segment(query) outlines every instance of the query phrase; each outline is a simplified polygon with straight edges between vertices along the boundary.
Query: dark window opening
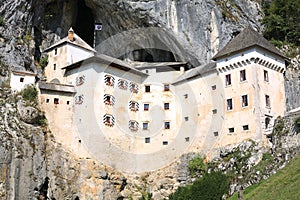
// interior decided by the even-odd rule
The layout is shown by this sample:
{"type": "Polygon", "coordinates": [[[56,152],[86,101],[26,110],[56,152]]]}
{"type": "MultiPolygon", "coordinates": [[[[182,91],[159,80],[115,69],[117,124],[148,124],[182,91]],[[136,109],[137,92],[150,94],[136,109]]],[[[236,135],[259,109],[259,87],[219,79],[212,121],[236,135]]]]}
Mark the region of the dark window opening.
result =
{"type": "Polygon", "coordinates": [[[190,137],[185,137],[185,141],[188,142],[190,141],[190,137]]]}
{"type": "Polygon", "coordinates": [[[70,103],[70,101],[67,101],[67,105],[71,104],[70,103]]]}
{"type": "Polygon", "coordinates": [[[268,71],[264,70],[264,81],[269,82],[269,80],[268,71]]]}
{"type": "Polygon", "coordinates": [[[59,98],[54,98],[54,104],[59,104],[59,98]]]}
{"type": "Polygon", "coordinates": [[[144,122],[143,125],[143,130],[148,130],[148,122],[144,122]]]}
{"type": "Polygon", "coordinates": [[[244,131],[249,130],[249,125],[243,125],[243,129],[244,131]]]}
{"type": "Polygon", "coordinates": [[[240,73],[240,81],[243,82],[241,81],[246,81],[246,70],[241,70],[240,73]]]}
{"type": "Polygon", "coordinates": [[[24,77],[21,77],[20,80],[20,82],[24,82],[24,77]]]}
{"type": "Polygon", "coordinates": [[[139,110],[139,106],[138,102],[132,101],[130,101],[129,104],[129,108],[130,110],[135,112],[139,110]]]}
{"type": "Polygon", "coordinates": [[[227,86],[231,85],[231,74],[229,74],[225,76],[225,85],[227,86]]]}
{"type": "Polygon", "coordinates": [[[234,133],[234,128],[229,128],[229,133],[234,133]]]}
{"type": "Polygon", "coordinates": [[[57,48],[55,48],[54,53],[54,55],[57,55],[57,48]]]}
{"type": "Polygon", "coordinates": [[[164,103],[164,110],[169,110],[169,103],[164,103]]]}
{"type": "Polygon", "coordinates": [[[217,109],[214,109],[212,110],[213,114],[217,114],[217,109]]]}
{"type": "Polygon", "coordinates": [[[163,141],[163,145],[168,145],[168,141],[163,141]]]}
{"type": "Polygon", "coordinates": [[[184,117],[185,121],[188,121],[189,119],[189,117],[184,117]]]}
{"type": "Polygon", "coordinates": [[[188,94],[185,94],[184,97],[186,100],[188,98],[188,94]]]}
{"type": "Polygon", "coordinates": [[[248,95],[243,95],[242,98],[242,107],[244,107],[248,106],[248,95]]]}
{"type": "Polygon", "coordinates": [[[150,143],[150,137],[146,137],[148,138],[145,138],[145,143],[150,143]]]}
{"type": "Polygon", "coordinates": [[[150,86],[148,85],[146,86],[145,87],[145,92],[150,92],[150,86]]]}
{"type": "Polygon", "coordinates": [[[268,117],[266,117],[265,120],[265,129],[268,129],[270,124],[271,119],[268,117]]]}
{"type": "Polygon", "coordinates": [[[216,90],[216,85],[213,85],[212,88],[212,90],[216,90]]]}
{"type": "Polygon", "coordinates": [[[144,104],[144,111],[148,111],[149,109],[149,104],[144,104]]]}
{"type": "Polygon", "coordinates": [[[271,107],[270,100],[270,99],[269,95],[265,95],[266,108],[267,107],[271,107]]]}
{"type": "Polygon", "coordinates": [[[169,91],[170,89],[170,88],[169,84],[165,84],[164,87],[164,91],[169,91]]]}
{"type": "Polygon", "coordinates": [[[53,67],[54,70],[56,70],[56,64],[54,64],[53,67]]]}
{"type": "Polygon", "coordinates": [[[227,99],[227,110],[232,110],[233,108],[233,104],[232,99],[227,99]]]}
{"type": "Polygon", "coordinates": [[[138,49],[128,52],[118,58],[123,60],[129,58],[130,60],[144,62],[176,62],[176,60],[173,53],[171,51],[159,49],[151,48],[146,48],[142,49],[138,49]]]}
{"type": "Polygon", "coordinates": [[[216,132],[213,132],[214,136],[218,136],[218,131],[214,131],[216,132]]]}
{"type": "Polygon", "coordinates": [[[170,129],[170,122],[165,122],[164,127],[166,129],[170,129]]]}
{"type": "Polygon", "coordinates": [[[111,127],[114,126],[115,120],[113,116],[108,114],[105,114],[103,117],[103,123],[107,126],[111,127]]]}
{"type": "Polygon", "coordinates": [[[46,103],[49,103],[50,101],[51,100],[47,98],[46,101],[46,103]]]}

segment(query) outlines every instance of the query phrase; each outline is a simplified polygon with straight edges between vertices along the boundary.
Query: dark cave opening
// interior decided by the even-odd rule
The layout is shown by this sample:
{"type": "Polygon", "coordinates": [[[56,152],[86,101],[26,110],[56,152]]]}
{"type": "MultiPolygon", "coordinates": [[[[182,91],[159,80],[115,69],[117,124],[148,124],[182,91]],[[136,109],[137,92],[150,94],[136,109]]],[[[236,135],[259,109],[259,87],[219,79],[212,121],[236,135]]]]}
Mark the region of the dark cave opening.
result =
{"type": "Polygon", "coordinates": [[[176,62],[176,60],[172,52],[165,50],[151,48],[147,48],[145,49],[138,49],[127,53],[119,58],[120,59],[124,60],[125,58],[129,58],[130,60],[142,62],[176,62]]]}
{"type": "Polygon", "coordinates": [[[93,47],[94,37],[94,17],[92,12],[90,8],[86,6],[85,1],[86,0],[78,0],[77,5],[77,13],[76,20],[74,24],[74,32],[86,42],[91,46],[93,47]]]}

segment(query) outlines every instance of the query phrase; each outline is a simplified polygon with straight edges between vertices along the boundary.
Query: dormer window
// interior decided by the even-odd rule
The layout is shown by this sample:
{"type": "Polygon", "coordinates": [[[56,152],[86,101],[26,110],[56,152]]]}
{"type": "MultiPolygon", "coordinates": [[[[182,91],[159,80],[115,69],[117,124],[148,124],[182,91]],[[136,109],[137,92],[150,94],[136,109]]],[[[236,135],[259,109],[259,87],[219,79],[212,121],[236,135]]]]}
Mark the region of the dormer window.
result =
{"type": "Polygon", "coordinates": [[[109,75],[105,75],[104,80],[105,84],[108,86],[109,86],[113,87],[114,85],[114,79],[115,81],[114,77],[113,77],[109,75]]]}
{"type": "Polygon", "coordinates": [[[111,95],[105,94],[104,97],[104,101],[105,105],[110,105],[111,106],[115,104],[115,98],[111,95]]]}
{"type": "Polygon", "coordinates": [[[126,80],[120,79],[118,81],[118,86],[120,89],[127,90],[128,86],[128,82],[126,80]]]}
{"type": "Polygon", "coordinates": [[[130,120],[129,123],[129,129],[134,132],[138,131],[139,125],[139,123],[138,122],[134,120],[130,120]]]}
{"type": "Polygon", "coordinates": [[[138,93],[139,87],[138,89],[138,85],[132,82],[130,82],[130,91],[133,93],[138,93]]]}
{"type": "Polygon", "coordinates": [[[129,104],[129,109],[134,112],[138,111],[139,110],[139,106],[138,102],[132,101],[130,101],[129,104]]]}
{"type": "Polygon", "coordinates": [[[103,123],[107,126],[111,127],[114,126],[115,122],[115,120],[113,116],[109,114],[105,114],[103,117],[103,123]]]}

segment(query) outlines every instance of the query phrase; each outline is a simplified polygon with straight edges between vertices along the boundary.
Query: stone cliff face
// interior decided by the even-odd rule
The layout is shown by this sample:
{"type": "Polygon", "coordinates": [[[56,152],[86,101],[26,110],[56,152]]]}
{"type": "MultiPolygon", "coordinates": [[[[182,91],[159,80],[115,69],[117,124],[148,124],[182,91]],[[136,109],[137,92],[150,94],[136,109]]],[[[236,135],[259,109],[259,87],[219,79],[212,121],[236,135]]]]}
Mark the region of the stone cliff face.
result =
{"type": "MultiPolygon", "coordinates": [[[[93,41],[93,22],[103,22],[103,30],[96,35],[96,41],[97,45],[116,34],[136,28],[155,27],[161,28],[165,34],[174,39],[174,46],[165,49],[172,53],[174,49],[181,49],[183,57],[177,59],[189,60],[194,65],[199,65],[208,62],[212,56],[243,28],[249,25],[260,30],[261,26],[259,23],[262,13],[259,1],[233,0],[183,0],[145,0],[141,1],[133,0],[40,0],[25,1],[2,0],[0,4],[0,11],[3,21],[0,25],[0,81],[2,85],[0,93],[0,136],[1,140],[0,149],[0,199],[43,199],[47,198],[58,199],[97,199],[138,198],[144,196],[149,192],[153,193],[154,199],[163,199],[176,189],[180,183],[184,183],[187,179],[186,163],[179,161],[164,169],[141,175],[124,175],[90,158],[79,158],[71,152],[68,152],[56,142],[49,131],[41,129],[35,124],[25,123],[26,119],[22,118],[19,111],[26,109],[27,105],[20,104],[21,99],[4,86],[12,68],[40,71],[37,64],[43,49],[59,39],[65,36],[70,26],[74,28],[76,33],[92,45],[93,41]]],[[[156,39],[148,38],[146,42],[154,46],[166,39],[157,34],[156,39]]],[[[145,49],[153,58],[161,56],[161,51],[153,49],[145,49]]],[[[121,56],[111,51],[111,55],[117,57],[121,56]]],[[[137,44],[137,49],[144,47],[137,44]]],[[[168,57],[166,52],[163,57],[168,57]]]]}

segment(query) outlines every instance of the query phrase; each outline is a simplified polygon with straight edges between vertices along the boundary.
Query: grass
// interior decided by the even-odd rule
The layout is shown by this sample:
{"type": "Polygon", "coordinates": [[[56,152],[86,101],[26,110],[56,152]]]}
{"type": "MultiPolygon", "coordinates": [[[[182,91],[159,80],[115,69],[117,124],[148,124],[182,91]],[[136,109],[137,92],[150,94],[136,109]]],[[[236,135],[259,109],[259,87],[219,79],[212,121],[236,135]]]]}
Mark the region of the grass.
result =
{"type": "MultiPolygon", "coordinates": [[[[257,184],[249,187],[243,191],[243,199],[248,200],[246,199],[255,200],[259,199],[270,200],[285,200],[289,199],[290,200],[299,199],[300,195],[300,154],[298,154],[288,165],[266,180],[264,180],[257,184]]],[[[237,200],[238,198],[237,192],[228,200],[237,200]]]]}

